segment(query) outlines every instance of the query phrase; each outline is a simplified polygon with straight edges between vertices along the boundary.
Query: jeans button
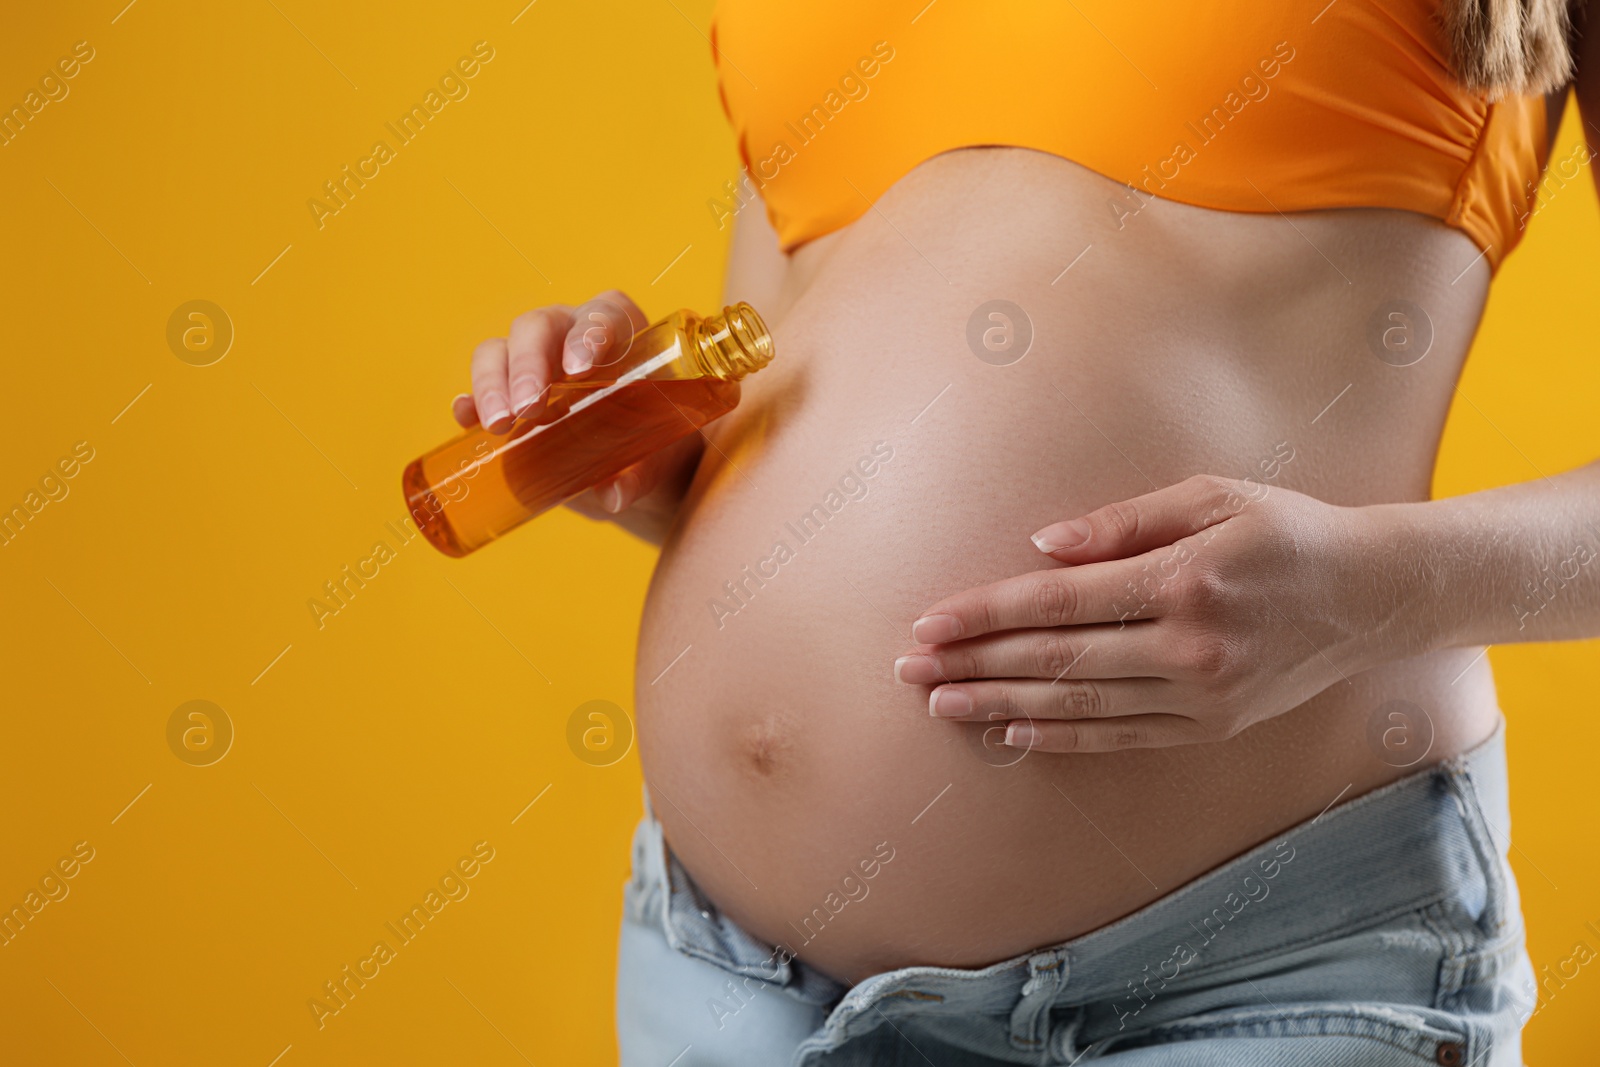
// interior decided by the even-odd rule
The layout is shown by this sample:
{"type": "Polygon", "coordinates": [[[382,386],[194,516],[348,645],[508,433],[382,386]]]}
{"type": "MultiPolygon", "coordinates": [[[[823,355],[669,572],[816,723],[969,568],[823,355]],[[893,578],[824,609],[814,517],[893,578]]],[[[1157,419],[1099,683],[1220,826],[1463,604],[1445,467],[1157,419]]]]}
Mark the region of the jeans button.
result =
{"type": "Polygon", "coordinates": [[[1457,1042],[1440,1042],[1436,1048],[1436,1063],[1444,1067],[1461,1067],[1466,1061],[1465,1046],[1457,1042]]]}

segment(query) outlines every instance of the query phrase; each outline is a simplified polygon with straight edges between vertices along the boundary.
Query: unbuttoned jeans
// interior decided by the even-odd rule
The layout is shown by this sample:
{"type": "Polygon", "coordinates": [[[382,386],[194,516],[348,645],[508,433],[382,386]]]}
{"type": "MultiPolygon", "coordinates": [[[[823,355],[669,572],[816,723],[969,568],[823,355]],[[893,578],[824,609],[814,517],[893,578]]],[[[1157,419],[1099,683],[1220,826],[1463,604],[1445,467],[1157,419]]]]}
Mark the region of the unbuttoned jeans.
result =
{"type": "Polygon", "coordinates": [[[1503,1067],[1521,1064],[1520,1029],[1534,1009],[1534,975],[1524,947],[1516,887],[1505,858],[1510,840],[1503,725],[1475,750],[1326,811],[1108,927],[980,969],[915,966],[877,975],[848,988],[741,930],[705,899],[666,846],[649,808],[634,837],[633,877],[626,889],[618,975],[618,1029],[623,1067],[893,1067],[1107,1062],[1112,1067],[1313,1067],[1317,1065],[1503,1067]]]}

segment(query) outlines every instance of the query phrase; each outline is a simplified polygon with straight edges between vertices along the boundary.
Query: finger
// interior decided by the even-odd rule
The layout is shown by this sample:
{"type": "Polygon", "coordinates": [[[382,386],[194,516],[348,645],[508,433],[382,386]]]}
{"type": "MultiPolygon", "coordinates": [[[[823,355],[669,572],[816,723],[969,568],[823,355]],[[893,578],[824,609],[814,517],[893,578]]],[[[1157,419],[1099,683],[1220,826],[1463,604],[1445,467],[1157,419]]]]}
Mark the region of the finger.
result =
{"type": "Polygon", "coordinates": [[[1108,752],[1139,748],[1153,748],[1198,743],[1211,740],[1201,723],[1183,716],[1154,714],[1094,720],[1012,722],[1008,724],[1004,743],[1013,747],[1052,753],[1075,753],[1108,752]]]}
{"type": "Polygon", "coordinates": [[[452,415],[463,428],[470,429],[478,425],[478,420],[475,405],[471,394],[458,394],[452,401],[452,415]]]}
{"type": "Polygon", "coordinates": [[[1076,564],[1131,557],[1173,543],[1237,514],[1248,501],[1247,485],[1232,480],[1201,475],[1135,498],[1108,504],[1084,516],[1045,527],[1031,537],[1039,550],[1061,561],[1076,564]]]}
{"type": "Polygon", "coordinates": [[[564,305],[553,305],[524,313],[513,320],[507,342],[509,399],[511,412],[518,418],[527,418],[538,414],[545,404],[549,387],[559,374],[561,347],[573,321],[572,309],[564,305]]]}
{"type": "Polygon", "coordinates": [[[590,518],[605,521],[630,507],[643,493],[638,489],[641,480],[636,465],[626,469],[607,481],[598,484],[581,494],[567,501],[566,506],[590,518]]]}
{"type": "Polygon", "coordinates": [[[588,301],[575,310],[563,343],[562,365],[567,374],[582,374],[594,367],[604,367],[617,363],[627,354],[637,333],[647,328],[648,320],[631,298],[618,290],[609,290],[588,301]]]}
{"type": "Polygon", "coordinates": [[[963,591],[936,603],[912,624],[912,639],[925,644],[945,643],[1008,629],[1069,626],[1123,621],[1136,615],[1142,618],[1163,614],[1171,598],[1170,581],[1152,581],[1142,557],[1131,560],[1114,560],[1075,567],[1038,571],[963,591]]]}
{"type": "Polygon", "coordinates": [[[1007,678],[941,685],[930,692],[929,715],[941,718],[977,721],[1024,719],[1081,720],[1151,714],[1175,707],[1179,696],[1173,684],[1163,679],[1088,680],[1052,682],[1040,680],[1007,678]]]}
{"type": "Polygon", "coordinates": [[[507,343],[505,338],[491,338],[478,345],[473,354],[471,368],[474,402],[479,421],[487,429],[496,433],[506,433],[512,423],[507,372],[507,343]]]}
{"type": "Polygon", "coordinates": [[[895,663],[895,678],[905,684],[927,684],[977,678],[1034,678],[1052,681],[1068,676],[1083,678],[1167,677],[1172,643],[1164,634],[1152,632],[1154,623],[1141,621],[1129,626],[1093,626],[1046,629],[1009,630],[972,639],[928,647],[898,658],[895,663]]]}
{"type": "Polygon", "coordinates": [[[654,491],[661,482],[665,472],[672,466],[670,454],[656,453],[621,472],[609,485],[614,494],[607,507],[614,513],[623,511],[654,491]]]}
{"type": "Polygon", "coordinates": [[[620,513],[630,506],[642,493],[640,489],[641,480],[638,471],[633,468],[629,468],[607,482],[597,486],[592,490],[595,502],[607,516],[620,513]]]}
{"type": "Polygon", "coordinates": [[[657,452],[569,502],[569,506],[590,518],[607,519],[633,506],[658,488],[669,471],[681,465],[681,450],[674,448],[668,448],[657,452]]]}

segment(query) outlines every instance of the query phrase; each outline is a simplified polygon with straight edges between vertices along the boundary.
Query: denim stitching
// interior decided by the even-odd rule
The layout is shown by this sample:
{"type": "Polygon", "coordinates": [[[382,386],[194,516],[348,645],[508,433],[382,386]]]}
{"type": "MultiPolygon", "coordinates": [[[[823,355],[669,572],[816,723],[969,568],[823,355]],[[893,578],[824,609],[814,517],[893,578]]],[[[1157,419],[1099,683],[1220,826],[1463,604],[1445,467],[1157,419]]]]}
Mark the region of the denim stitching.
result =
{"type": "Polygon", "coordinates": [[[1424,1019],[1419,1027],[1410,1027],[1396,1020],[1379,1018],[1357,1010],[1308,1011],[1257,1019],[1207,1022],[1176,1021],[1150,1028],[1143,1036],[1154,1038],[1175,1037],[1182,1041],[1225,1034],[1253,1037],[1308,1037],[1345,1036],[1375,1040],[1415,1055],[1416,1049],[1391,1036],[1397,1033],[1425,1042],[1437,1042],[1436,1034],[1445,1034],[1447,1039],[1470,1045],[1472,1035],[1464,1030],[1448,1029],[1430,1024],[1424,1019]],[[1302,1033],[1282,1032],[1296,1027],[1304,1021],[1321,1024],[1313,1031],[1302,1033]],[[1349,1028],[1332,1029],[1330,1023],[1355,1024],[1349,1028]]]}
{"type": "MultiPolygon", "coordinates": [[[[1394,1049],[1405,1054],[1420,1057],[1424,1056],[1417,1049],[1379,1034],[1348,1032],[1330,1032],[1323,1029],[1315,1032],[1299,1033],[1255,1034],[1236,1033],[1230,1036],[1253,1037],[1273,1037],[1291,1039],[1314,1039],[1330,1037],[1343,1037],[1358,1040],[1371,1041],[1394,1049]]],[[[1220,1036],[1221,1030],[1216,1034],[1204,1034],[1196,1033],[1195,1037],[1220,1036]]],[[[1190,1040],[1195,1038],[1184,1037],[1179,1040],[1190,1040]]],[[[1467,1045],[1464,1039],[1461,1043],[1467,1045]]]]}
{"type": "Polygon", "coordinates": [[[1467,952],[1451,963],[1457,974],[1457,987],[1451,999],[1445,1002],[1444,1010],[1455,1011],[1458,1003],[1473,987],[1496,982],[1501,976],[1514,969],[1526,951],[1519,931],[1467,952]]]}
{"type": "Polygon", "coordinates": [[[1488,820],[1471,774],[1463,760],[1449,761],[1449,782],[1455,795],[1486,885],[1485,912],[1478,925],[1488,937],[1493,938],[1503,933],[1508,926],[1507,903],[1507,889],[1501,854],[1488,826],[1488,820]]]}
{"type": "Polygon", "coordinates": [[[1460,992],[1463,984],[1462,961],[1469,947],[1465,937],[1458,931],[1452,928],[1444,911],[1444,907],[1442,903],[1421,909],[1419,917],[1425,928],[1438,940],[1440,951],[1440,960],[1437,972],[1433,1007],[1442,1010],[1450,999],[1460,992]]]}
{"type": "MultiPolygon", "coordinates": [[[[1330,928],[1289,940],[1274,943],[1270,946],[1235,957],[1192,965],[1184,970],[1184,976],[1170,983],[1169,988],[1181,989],[1189,978],[1214,974],[1218,971],[1249,964],[1258,960],[1295,951],[1301,948],[1331,943],[1349,935],[1380,926],[1399,916],[1413,913],[1425,907],[1437,904],[1448,897],[1444,893],[1434,892],[1383,911],[1370,913],[1340,926],[1330,928]]],[[[1098,995],[1083,1004],[1105,999],[1098,995]]],[[[1058,1001],[1058,1006],[1078,1002],[1058,1001]]]]}

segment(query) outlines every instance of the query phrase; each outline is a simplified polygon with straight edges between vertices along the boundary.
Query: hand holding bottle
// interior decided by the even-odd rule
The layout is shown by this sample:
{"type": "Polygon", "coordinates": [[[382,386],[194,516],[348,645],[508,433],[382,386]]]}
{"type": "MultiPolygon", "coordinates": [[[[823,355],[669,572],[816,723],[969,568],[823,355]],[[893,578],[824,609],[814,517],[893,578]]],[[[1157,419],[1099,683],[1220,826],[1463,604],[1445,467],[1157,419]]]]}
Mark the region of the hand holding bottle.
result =
{"type": "MultiPolygon", "coordinates": [[[[471,362],[472,392],[458,395],[452,402],[452,415],[464,429],[480,425],[495,434],[508,434],[516,421],[538,419],[546,410],[553,386],[579,382],[622,357],[636,334],[648,326],[648,318],[628,295],[611,289],[578,306],[552,305],[525,312],[512,322],[508,337],[487,339],[476,347],[471,362]]],[[[675,513],[703,446],[703,439],[696,434],[667,447],[569,501],[567,506],[591,519],[615,521],[648,540],[658,540],[675,513]]]]}
{"type": "Polygon", "coordinates": [[[651,324],[627,296],[611,291],[579,307],[551,306],[518,317],[509,336],[478,345],[472,361],[473,394],[457,396],[452,409],[467,433],[423,454],[405,468],[402,485],[410,512],[429,542],[450,556],[465,556],[560,503],[572,503],[581,514],[612,520],[648,540],[660,541],[673,521],[701,452],[700,429],[738,405],[741,379],[765,366],[773,356],[772,340],[759,315],[748,304],[736,303],[709,317],[682,308],[651,324]]]}

